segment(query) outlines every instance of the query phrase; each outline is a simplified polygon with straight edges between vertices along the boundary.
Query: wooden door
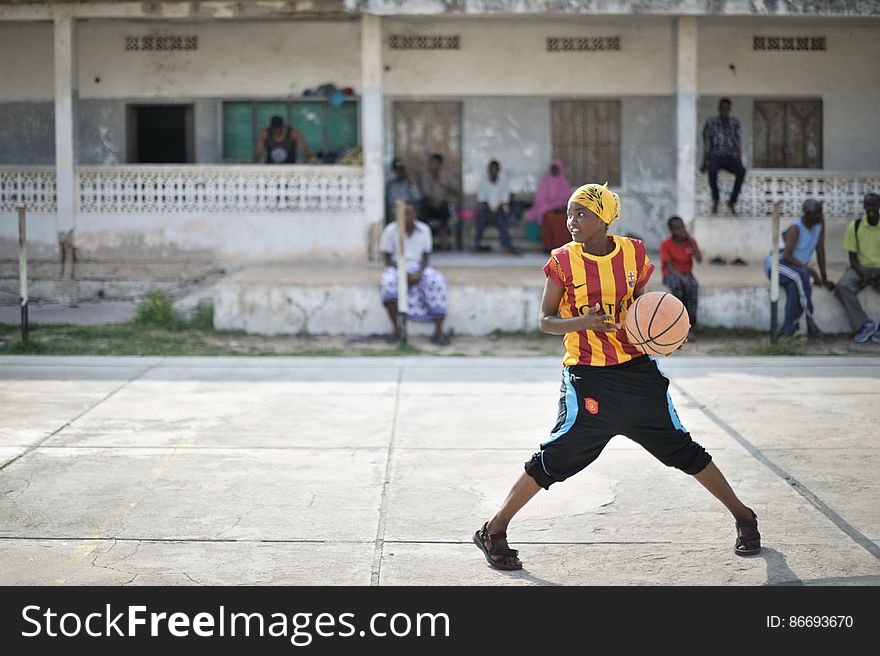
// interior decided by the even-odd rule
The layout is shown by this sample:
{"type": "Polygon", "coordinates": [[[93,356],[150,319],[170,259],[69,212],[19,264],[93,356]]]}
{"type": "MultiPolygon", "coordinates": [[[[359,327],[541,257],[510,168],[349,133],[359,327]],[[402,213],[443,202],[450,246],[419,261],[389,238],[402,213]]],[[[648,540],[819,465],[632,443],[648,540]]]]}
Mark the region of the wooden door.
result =
{"type": "Polygon", "coordinates": [[[425,167],[431,154],[438,153],[444,157],[443,168],[453,176],[461,190],[461,119],[462,111],[460,102],[395,102],[393,107],[394,123],[394,157],[400,158],[406,166],[409,174],[416,180],[425,167]]]}
{"type": "Polygon", "coordinates": [[[606,101],[555,101],[551,103],[551,125],[553,148],[553,157],[561,160],[565,166],[569,179],[574,186],[589,182],[608,183],[615,186],[621,184],[620,165],[620,102],[616,100],[606,101]]]}
{"type": "Polygon", "coordinates": [[[755,101],[753,119],[753,166],[760,168],[822,168],[822,100],[804,100],[792,101],[782,100],[780,101],[755,101]]]}

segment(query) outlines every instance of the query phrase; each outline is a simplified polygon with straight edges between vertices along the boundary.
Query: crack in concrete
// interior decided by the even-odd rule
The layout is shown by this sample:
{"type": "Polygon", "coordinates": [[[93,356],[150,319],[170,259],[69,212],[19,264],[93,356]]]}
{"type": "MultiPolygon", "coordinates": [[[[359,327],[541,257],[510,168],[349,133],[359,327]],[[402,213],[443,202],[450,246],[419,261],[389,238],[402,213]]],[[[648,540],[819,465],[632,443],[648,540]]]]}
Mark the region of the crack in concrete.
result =
{"type": "Polygon", "coordinates": [[[223,529],[217,533],[214,537],[215,539],[220,537],[223,534],[233,530],[240,524],[243,515],[239,515],[236,519],[232,526],[228,527],[230,528],[223,529]]]}
{"type": "Polygon", "coordinates": [[[99,568],[113,571],[128,576],[132,577],[118,585],[126,586],[132,583],[140,575],[137,573],[132,574],[132,572],[122,569],[113,566],[131,558],[135,555],[140,547],[140,542],[137,543],[132,553],[117,560],[112,563],[104,565],[96,563],[98,560],[106,556],[113,551],[117,544],[117,540],[113,539],[110,547],[105,552],[96,552],[94,557],[91,561],[92,568],[99,568]]]}
{"type": "Polygon", "coordinates": [[[184,572],[183,571],[183,575],[193,583],[199,586],[203,586],[206,585],[192,578],[188,573],[184,572]]]}

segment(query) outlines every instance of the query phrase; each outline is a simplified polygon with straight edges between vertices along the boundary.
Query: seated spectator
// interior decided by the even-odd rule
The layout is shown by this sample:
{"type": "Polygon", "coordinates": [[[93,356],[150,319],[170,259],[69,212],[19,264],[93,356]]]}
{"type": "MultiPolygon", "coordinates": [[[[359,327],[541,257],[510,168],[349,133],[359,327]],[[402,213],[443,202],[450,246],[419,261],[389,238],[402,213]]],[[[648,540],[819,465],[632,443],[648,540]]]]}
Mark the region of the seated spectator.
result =
{"type": "Polygon", "coordinates": [[[682,301],[687,311],[692,331],[697,324],[698,290],[698,283],[692,272],[694,258],[698,263],[702,261],[702,255],[696,240],[689,235],[681,218],[673,215],[668,221],[668,225],[671,235],[660,244],[660,255],[662,266],[663,283],[675,297],[682,301]]]}
{"type": "Polygon", "coordinates": [[[736,214],[735,206],[741,190],[746,171],[742,163],[740,125],[739,120],[730,115],[732,105],[730,99],[722,98],[719,102],[719,115],[708,118],[704,124],[702,133],[703,139],[703,157],[700,172],[708,172],[709,185],[712,197],[712,214],[717,213],[720,196],[717,180],[718,171],[724,169],[736,175],[733,188],[727,204],[731,214],[736,214]]]}
{"type": "Polygon", "coordinates": [[[519,253],[512,245],[508,223],[510,197],[511,193],[506,178],[500,173],[500,164],[494,160],[489,163],[486,177],[481,181],[478,189],[477,198],[479,205],[479,212],[476,230],[474,247],[476,251],[489,251],[489,247],[481,244],[482,236],[488,224],[492,222],[498,229],[501,248],[504,252],[511,254],[519,253]]]}
{"type": "Polygon", "coordinates": [[[388,182],[386,186],[386,224],[395,220],[395,213],[396,201],[400,200],[407,204],[413,204],[418,205],[422,199],[421,193],[415,181],[408,175],[404,163],[399,159],[395,158],[392,163],[392,177],[388,182]]]}
{"type": "Polygon", "coordinates": [[[869,285],[876,291],[880,293],[880,224],[880,195],[871,192],[864,198],[863,205],[865,213],[862,217],[851,222],[846,229],[843,244],[844,250],[848,251],[850,266],[835,286],[835,293],[843,305],[852,328],[855,333],[854,341],[860,343],[870,340],[880,344],[880,320],[876,324],[870,320],[856,295],[869,285]]]}
{"type": "Polygon", "coordinates": [[[563,163],[558,159],[554,159],[551,163],[549,169],[539,184],[535,193],[532,205],[524,215],[525,221],[542,224],[545,214],[550,211],[557,210],[565,212],[572,189],[571,185],[565,173],[563,163]]]}
{"type": "Polygon", "coordinates": [[[452,206],[458,202],[459,189],[455,180],[443,167],[443,157],[439,153],[435,153],[430,156],[427,168],[421,173],[420,184],[421,192],[423,197],[422,206],[422,219],[429,224],[437,224],[441,250],[451,250],[451,245],[449,230],[450,218],[452,214],[452,206]]]}
{"type": "MultiPolygon", "coordinates": [[[[827,280],[825,264],[823,209],[821,203],[813,199],[808,199],[802,205],[802,216],[793,222],[781,235],[779,245],[779,281],[786,293],[785,315],[779,334],[783,336],[792,336],[799,331],[799,320],[802,315],[806,315],[808,337],[816,337],[822,334],[813,319],[812,293],[811,280],[833,291],[834,285],[827,280]],[[815,251],[818,263],[819,274],[809,263],[815,251]]],[[[770,276],[772,251],[765,260],[764,266],[766,275],[770,276]]]]}
{"type": "MultiPolygon", "coordinates": [[[[442,274],[428,265],[429,255],[434,247],[430,226],[416,218],[417,214],[414,204],[408,204],[406,214],[406,233],[404,243],[404,261],[402,265],[406,267],[408,283],[408,319],[421,322],[433,322],[435,329],[431,341],[436,344],[444,345],[450,342],[442,328],[446,312],[447,281],[442,274]]],[[[380,283],[381,295],[392,325],[392,341],[398,341],[401,335],[397,302],[398,294],[398,248],[397,222],[392,222],[385,226],[380,239],[380,252],[384,254],[385,266],[380,283]]]]}

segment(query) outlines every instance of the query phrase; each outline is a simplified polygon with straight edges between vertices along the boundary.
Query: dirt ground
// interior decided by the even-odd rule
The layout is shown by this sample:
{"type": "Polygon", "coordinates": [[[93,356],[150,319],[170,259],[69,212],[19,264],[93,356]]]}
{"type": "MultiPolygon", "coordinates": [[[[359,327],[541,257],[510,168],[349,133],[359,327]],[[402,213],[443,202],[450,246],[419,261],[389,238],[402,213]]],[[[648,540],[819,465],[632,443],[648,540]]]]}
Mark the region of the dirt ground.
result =
{"type": "MultiPolygon", "coordinates": [[[[561,337],[534,333],[491,335],[483,337],[463,336],[451,336],[451,345],[438,346],[431,343],[428,337],[416,336],[410,338],[406,349],[386,342],[383,336],[358,337],[328,336],[281,336],[233,335],[215,334],[206,338],[210,343],[240,352],[299,353],[353,352],[359,355],[379,355],[416,354],[465,357],[479,356],[513,357],[563,354],[561,337]]],[[[825,336],[817,339],[794,338],[770,345],[768,337],[751,334],[741,335],[735,334],[697,336],[671,357],[694,355],[871,355],[880,357],[880,343],[855,344],[848,335],[825,336]]]]}

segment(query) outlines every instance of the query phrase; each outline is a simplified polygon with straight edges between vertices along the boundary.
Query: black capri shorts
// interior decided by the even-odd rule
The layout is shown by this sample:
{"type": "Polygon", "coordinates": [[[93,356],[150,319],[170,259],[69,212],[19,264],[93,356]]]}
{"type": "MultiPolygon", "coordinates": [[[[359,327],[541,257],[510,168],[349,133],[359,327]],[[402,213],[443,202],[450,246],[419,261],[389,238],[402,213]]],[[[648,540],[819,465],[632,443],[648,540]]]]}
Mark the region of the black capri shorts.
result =
{"type": "Polygon", "coordinates": [[[549,438],[525,465],[525,470],[543,489],[571,477],[592,463],[615,434],[624,435],[639,444],[667,466],[677,468],[689,474],[697,474],[711,462],[711,456],[690,435],[682,425],[668,393],[669,382],[652,358],[642,356],[622,364],[603,367],[577,365],[564,367],[557,421],[549,438]]]}

